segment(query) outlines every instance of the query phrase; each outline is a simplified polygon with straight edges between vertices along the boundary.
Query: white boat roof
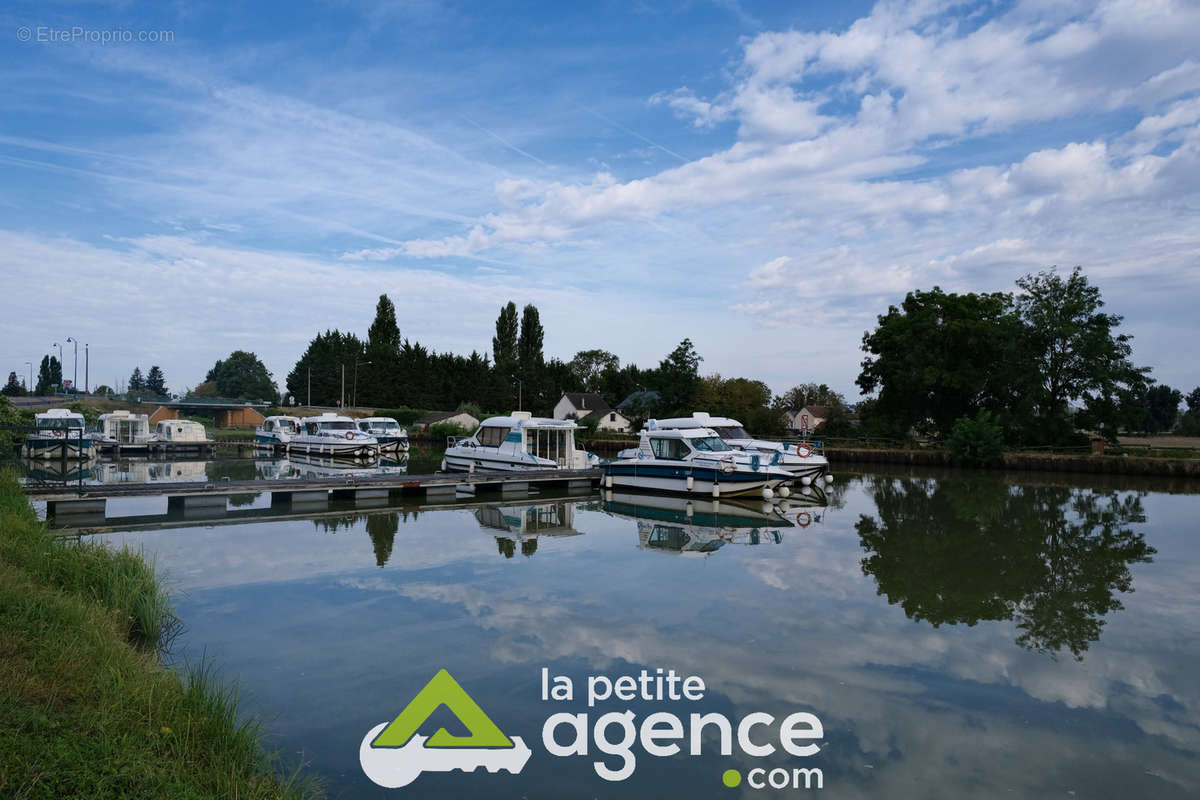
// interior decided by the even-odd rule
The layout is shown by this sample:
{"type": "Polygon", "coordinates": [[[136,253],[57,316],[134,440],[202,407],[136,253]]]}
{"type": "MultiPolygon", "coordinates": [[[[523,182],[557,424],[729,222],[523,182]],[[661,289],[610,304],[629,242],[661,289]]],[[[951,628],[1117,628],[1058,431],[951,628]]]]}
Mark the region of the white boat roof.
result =
{"type": "Polygon", "coordinates": [[[653,435],[657,438],[671,438],[688,439],[718,437],[717,433],[710,428],[696,427],[694,428],[681,428],[649,429],[643,431],[643,435],[653,435]]]}
{"type": "Polygon", "coordinates": [[[562,420],[550,418],[533,417],[527,412],[514,412],[510,415],[490,417],[481,422],[481,427],[538,428],[552,428],[575,429],[579,427],[574,420],[562,420]]]}
{"type": "Polygon", "coordinates": [[[714,417],[705,412],[694,412],[691,417],[660,419],[651,419],[646,422],[648,429],[653,430],[665,428],[672,429],[709,428],[714,426],[727,427],[742,427],[741,423],[735,419],[722,417],[714,417]]]}
{"type": "Polygon", "coordinates": [[[273,416],[266,417],[264,421],[268,421],[275,420],[273,421],[286,420],[298,422],[301,420],[297,417],[288,415],[275,415],[273,416]]]}
{"type": "Polygon", "coordinates": [[[167,425],[194,426],[204,427],[202,423],[193,420],[181,419],[164,419],[166,420],[161,420],[156,423],[157,426],[167,425]]]}
{"type": "Polygon", "coordinates": [[[325,412],[318,416],[305,417],[301,420],[305,423],[312,422],[329,422],[338,421],[355,422],[351,418],[331,412],[325,412]]]}
{"type": "Polygon", "coordinates": [[[51,419],[56,418],[84,420],[83,414],[64,408],[52,408],[44,412],[35,414],[35,420],[40,419],[51,419]]]}
{"type": "Polygon", "coordinates": [[[399,424],[394,418],[388,417],[367,417],[365,418],[359,418],[357,422],[387,422],[399,424]]]}
{"type": "Polygon", "coordinates": [[[99,419],[102,420],[113,418],[120,419],[140,419],[149,417],[145,414],[136,414],[128,410],[121,409],[99,415],[99,419]]]}

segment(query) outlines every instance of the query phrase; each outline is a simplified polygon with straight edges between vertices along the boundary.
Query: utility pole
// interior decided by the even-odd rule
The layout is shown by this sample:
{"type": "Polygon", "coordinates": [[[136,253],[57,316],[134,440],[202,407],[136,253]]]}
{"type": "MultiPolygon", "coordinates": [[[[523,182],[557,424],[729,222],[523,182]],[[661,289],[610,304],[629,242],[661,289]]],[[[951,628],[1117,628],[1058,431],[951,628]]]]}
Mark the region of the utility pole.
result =
{"type": "Polygon", "coordinates": [[[345,374],[344,361],[341,365],[341,391],[340,408],[345,408],[345,374]]]}
{"type": "Polygon", "coordinates": [[[306,406],[311,408],[311,367],[308,368],[307,389],[307,397],[306,406]]]}
{"type": "Polygon", "coordinates": [[[90,362],[89,353],[89,347],[88,343],[85,343],[85,394],[90,394],[89,371],[90,362]]]}
{"type": "Polygon", "coordinates": [[[29,383],[26,388],[27,394],[33,396],[33,377],[32,362],[27,360],[26,364],[29,368],[29,383]]]}

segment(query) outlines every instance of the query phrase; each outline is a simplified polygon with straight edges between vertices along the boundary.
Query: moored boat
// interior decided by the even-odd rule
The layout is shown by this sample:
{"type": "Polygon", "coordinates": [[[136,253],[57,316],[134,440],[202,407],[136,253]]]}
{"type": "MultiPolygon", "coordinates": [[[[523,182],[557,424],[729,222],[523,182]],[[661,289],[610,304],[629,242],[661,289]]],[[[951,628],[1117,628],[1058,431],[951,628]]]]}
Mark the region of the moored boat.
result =
{"type": "Polygon", "coordinates": [[[511,415],[486,418],[472,436],[461,439],[449,436],[442,468],[449,471],[518,471],[564,469],[587,469],[599,465],[599,460],[595,455],[576,448],[574,436],[578,426],[574,421],[532,417],[529,412],[515,411],[511,415]]]}
{"type": "Polygon", "coordinates": [[[215,443],[202,423],[191,420],[171,419],[157,422],[154,436],[155,442],[154,449],[166,452],[204,452],[212,449],[215,443]]]}
{"type": "Polygon", "coordinates": [[[127,453],[148,451],[150,445],[155,439],[150,429],[149,420],[147,414],[137,414],[122,409],[99,415],[99,430],[95,435],[95,443],[100,450],[119,449],[127,453]]]}
{"type": "Polygon", "coordinates": [[[327,456],[373,460],[379,456],[379,445],[375,438],[358,430],[353,419],[327,411],[319,416],[302,418],[302,429],[292,436],[288,446],[289,452],[302,455],[327,456]]]}
{"type": "Polygon", "coordinates": [[[604,464],[604,488],[620,487],[649,491],[706,495],[717,497],[758,495],[766,499],[789,496],[790,490],[784,485],[793,479],[792,474],[776,466],[778,455],[767,458],[763,454],[734,450],[709,428],[642,430],[639,446],[632,456],[604,464]]]}
{"type": "Polygon", "coordinates": [[[54,408],[42,413],[35,414],[35,430],[26,435],[21,452],[25,457],[34,459],[91,458],[95,453],[95,444],[92,436],[85,432],[85,421],[82,414],[63,408],[54,408]]]}
{"type": "Polygon", "coordinates": [[[376,438],[381,452],[395,454],[409,451],[409,442],[407,429],[401,426],[395,419],[388,417],[370,417],[357,420],[358,430],[376,438]]]}
{"type": "Polygon", "coordinates": [[[777,465],[790,473],[804,486],[819,480],[831,481],[828,462],[815,442],[804,442],[792,444],[754,438],[748,433],[739,421],[729,418],[711,416],[705,412],[694,412],[691,417],[647,420],[647,429],[711,429],[731,448],[745,451],[763,453],[768,459],[779,453],[777,465]]]}
{"type": "Polygon", "coordinates": [[[255,430],[255,444],[279,450],[286,450],[293,436],[300,432],[301,422],[298,417],[283,415],[267,417],[255,430]]]}

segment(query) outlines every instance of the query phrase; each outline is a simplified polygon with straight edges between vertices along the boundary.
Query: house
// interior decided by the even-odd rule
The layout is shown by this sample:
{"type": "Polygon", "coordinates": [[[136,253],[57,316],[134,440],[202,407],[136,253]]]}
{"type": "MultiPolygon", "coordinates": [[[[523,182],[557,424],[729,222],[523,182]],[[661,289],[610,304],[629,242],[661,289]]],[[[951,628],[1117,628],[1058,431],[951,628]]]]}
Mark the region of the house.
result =
{"type": "Polygon", "coordinates": [[[418,419],[413,426],[422,431],[428,431],[433,424],[444,424],[448,423],[455,424],[468,431],[474,431],[480,425],[480,420],[465,412],[455,411],[451,412],[434,412],[418,419]]]}
{"type": "Polygon", "coordinates": [[[816,431],[830,415],[830,411],[827,406],[819,405],[808,405],[790,415],[790,420],[788,427],[793,430],[802,431],[816,431]]]}
{"type": "Polygon", "coordinates": [[[629,419],[612,407],[597,393],[565,393],[554,407],[553,414],[554,419],[573,419],[579,422],[589,419],[595,419],[598,429],[625,432],[629,431],[631,424],[629,419]]]}

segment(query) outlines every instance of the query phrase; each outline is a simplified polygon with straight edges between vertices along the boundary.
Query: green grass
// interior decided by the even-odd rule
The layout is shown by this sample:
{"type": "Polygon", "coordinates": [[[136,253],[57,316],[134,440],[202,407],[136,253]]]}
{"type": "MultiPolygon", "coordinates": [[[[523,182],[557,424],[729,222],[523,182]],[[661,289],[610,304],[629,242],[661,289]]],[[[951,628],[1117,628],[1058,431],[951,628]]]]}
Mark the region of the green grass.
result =
{"type": "Polygon", "coordinates": [[[227,687],[210,663],[194,666],[184,676],[163,666],[158,655],[179,625],[151,565],[137,554],[55,538],[35,518],[11,472],[0,472],[0,712],[0,798],[142,798],[301,798],[318,794],[314,781],[280,773],[278,759],[264,750],[262,729],[256,721],[238,719],[236,689],[227,687]]]}
{"type": "Polygon", "coordinates": [[[216,442],[234,442],[243,441],[250,442],[254,441],[255,433],[254,429],[222,428],[216,428],[209,431],[216,442]]]}

